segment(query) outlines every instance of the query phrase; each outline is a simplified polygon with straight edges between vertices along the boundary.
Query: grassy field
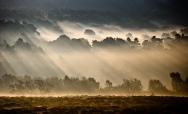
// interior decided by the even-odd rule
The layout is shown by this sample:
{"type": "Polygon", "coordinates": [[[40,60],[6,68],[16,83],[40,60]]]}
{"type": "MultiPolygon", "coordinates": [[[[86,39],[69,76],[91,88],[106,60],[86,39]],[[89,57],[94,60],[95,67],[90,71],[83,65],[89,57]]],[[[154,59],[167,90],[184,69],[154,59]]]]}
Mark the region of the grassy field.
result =
{"type": "Polygon", "coordinates": [[[62,114],[66,113],[71,114],[121,114],[130,114],[137,113],[141,114],[141,113],[145,114],[149,113],[150,114],[157,114],[159,113],[168,114],[172,113],[173,114],[179,113],[188,114],[188,98],[186,97],[179,97],[145,96],[125,96],[127,97],[119,96],[68,96],[66,97],[0,97],[0,114],[14,114],[19,113],[17,114],[24,113],[34,113],[47,114],[49,113],[62,114]]]}

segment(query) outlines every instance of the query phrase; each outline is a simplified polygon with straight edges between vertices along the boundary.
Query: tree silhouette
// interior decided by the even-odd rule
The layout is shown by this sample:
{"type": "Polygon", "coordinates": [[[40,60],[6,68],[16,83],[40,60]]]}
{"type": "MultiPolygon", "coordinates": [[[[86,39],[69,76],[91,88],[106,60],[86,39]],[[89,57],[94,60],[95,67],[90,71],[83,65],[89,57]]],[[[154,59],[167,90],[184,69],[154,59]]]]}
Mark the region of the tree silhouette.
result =
{"type": "Polygon", "coordinates": [[[185,86],[184,88],[185,84],[184,86],[184,81],[182,79],[180,75],[180,73],[176,72],[177,73],[172,72],[171,74],[170,72],[170,76],[172,80],[171,84],[172,82],[172,85],[173,91],[177,93],[181,93],[184,92],[185,86]]]}
{"type": "Polygon", "coordinates": [[[14,53],[14,46],[10,46],[7,42],[6,40],[3,40],[1,44],[0,42],[0,51],[2,51],[14,53]]]}
{"type": "Polygon", "coordinates": [[[10,93],[16,94],[20,94],[24,95],[26,90],[26,86],[24,85],[27,84],[23,81],[21,80],[18,80],[18,83],[13,84],[9,85],[10,93]]]}
{"type": "MultiPolygon", "coordinates": [[[[18,77],[13,75],[7,74],[2,75],[0,79],[1,91],[3,88],[6,89],[9,87],[10,92],[14,94],[19,94],[23,95],[28,94],[32,95],[35,94],[46,94],[52,91],[54,92],[65,93],[89,93],[91,94],[96,92],[107,93],[121,93],[132,94],[139,93],[142,91],[143,87],[140,80],[135,78],[129,80],[127,79],[123,79],[123,83],[121,85],[113,86],[113,84],[110,80],[106,80],[105,87],[101,89],[99,89],[100,83],[95,80],[94,78],[90,77],[89,78],[83,77],[80,79],[78,78],[65,76],[64,79],[62,79],[55,77],[48,78],[44,79],[39,77],[30,78],[32,77],[30,76],[25,75],[24,77],[20,76],[18,77]]],[[[182,80],[180,75],[177,71],[176,73],[173,72],[169,74],[172,80],[172,86],[174,93],[180,94],[183,95],[187,95],[188,93],[188,76],[185,81],[182,80]]],[[[160,80],[152,79],[150,80],[149,81],[148,89],[151,93],[158,94],[171,94],[171,92],[164,86],[160,80]]]]}
{"type": "Polygon", "coordinates": [[[25,81],[25,89],[29,92],[26,92],[32,95],[37,88],[36,84],[35,83],[32,79],[28,79],[26,80],[25,81]]]}
{"type": "Polygon", "coordinates": [[[101,41],[93,40],[92,43],[93,48],[98,48],[109,49],[113,49],[120,48],[121,49],[127,46],[127,44],[126,46],[127,42],[121,38],[117,38],[107,37],[101,41]]]}
{"type": "Polygon", "coordinates": [[[127,42],[130,43],[132,42],[130,37],[127,37],[127,42]]]}
{"type": "Polygon", "coordinates": [[[1,84],[3,85],[2,88],[4,90],[8,90],[9,86],[10,85],[18,81],[17,77],[14,75],[8,74],[4,74],[4,76],[3,74],[1,78],[3,83],[1,84]]]}
{"type": "Polygon", "coordinates": [[[138,93],[142,91],[143,87],[140,80],[135,78],[130,80],[131,86],[131,92],[136,93],[134,92],[138,92],[138,93]]]}
{"type": "Polygon", "coordinates": [[[86,35],[95,35],[95,32],[94,31],[90,29],[86,29],[84,33],[86,35]]]}
{"type": "Polygon", "coordinates": [[[92,91],[95,91],[99,89],[99,84],[101,83],[97,82],[96,81],[94,78],[89,78],[87,79],[88,85],[92,91]]]}
{"type": "Polygon", "coordinates": [[[106,79],[106,84],[105,82],[106,88],[111,89],[113,85],[111,81],[107,80],[106,79]]]}
{"type": "Polygon", "coordinates": [[[49,77],[51,78],[46,78],[45,81],[52,84],[53,86],[53,91],[56,92],[62,92],[63,90],[63,80],[61,78],[55,77],[49,77]]]}
{"type": "Polygon", "coordinates": [[[126,45],[126,41],[121,38],[116,38],[116,42],[119,47],[122,47],[126,45]]]}
{"type": "Polygon", "coordinates": [[[131,84],[130,80],[123,79],[123,84],[121,85],[122,89],[126,92],[131,92],[131,84]]]}
{"type": "Polygon", "coordinates": [[[123,84],[120,86],[125,92],[130,93],[137,93],[141,92],[143,87],[140,80],[139,80],[135,78],[134,79],[126,80],[128,79],[123,79],[123,84]]]}
{"type": "Polygon", "coordinates": [[[152,79],[150,80],[149,81],[149,85],[147,86],[149,86],[148,90],[153,94],[153,93],[156,94],[164,94],[168,92],[167,87],[166,89],[166,85],[165,87],[160,80],[152,79]]]}
{"type": "Polygon", "coordinates": [[[185,85],[185,90],[187,94],[188,92],[188,77],[186,77],[186,79],[184,83],[185,85]]]}
{"type": "Polygon", "coordinates": [[[142,44],[143,45],[143,49],[152,50],[160,50],[164,49],[163,39],[157,38],[155,37],[157,36],[153,36],[150,40],[144,40],[142,44]]]}
{"type": "Polygon", "coordinates": [[[71,79],[66,75],[63,80],[63,84],[66,85],[70,85],[71,83],[71,79]]]}
{"type": "Polygon", "coordinates": [[[46,94],[50,92],[53,87],[54,86],[50,83],[46,81],[41,78],[36,77],[36,78],[33,79],[29,76],[25,76],[23,77],[19,77],[19,79],[13,83],[9,84],[9,87],[10,93],[17,94],[22,94],[20,95],[28,94],[32,95],[35,94],[33,93],[38,94],[38,92],[41,94],[46,94]]]}
{"type": "Polygon", "coordinates": [[[53,87],[54,86],[50,83],[42,79],[35,79],[34,82],[35,80],[36,87],[39,91],[41,94],[45,94],[50,92],[53,87]]]}
{"type": "Polygon", "coordinates": [[[64,51],[68,52],[78,50],[88,50],[92,47],[91,46],[88,41],[87,39],[81,38],[75,39],[77,38],[69,39],[71,38],[65,35],[60,35],[56,40],[48,42],[49,46],[50,46],[56,49],[56,51],[60,51],[60,52],[64,51]]]}

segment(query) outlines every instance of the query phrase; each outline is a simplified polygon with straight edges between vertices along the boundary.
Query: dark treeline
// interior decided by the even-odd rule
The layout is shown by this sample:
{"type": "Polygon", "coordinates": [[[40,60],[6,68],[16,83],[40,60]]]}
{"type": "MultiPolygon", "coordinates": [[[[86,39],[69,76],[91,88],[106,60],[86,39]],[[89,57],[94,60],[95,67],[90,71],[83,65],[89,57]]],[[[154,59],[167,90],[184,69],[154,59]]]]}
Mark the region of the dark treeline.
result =
{"type": "Polygon", "coordinates": [[[13,20],[6,20],[2,19],[4,20],[0,20],[0,26],[1,24],[0,29],[0,31],[3,32],[7,31],[7,29],[10,31],[18,31],[22,33],[24,33],[28,32],[32,34],[37,33],[39,35],[41,34],[38,32],[36,27],[32,24],[30,24],[24,21],[22,23],[17,20],[11,21],[13,20]]]}
{"type": "MultiPolygon", "coordinates": [[[[155,36],[154,36],[147,40],[145,40],[141,43],[140,44],[138,38],[134,38],[134,40],[132,40],[128,37],[125,41],[123,38],[119,38],[107,37],[101,41],[93,40],[91,46],[87,39],[81,38],[75,39],[77,38],[71,38],[65,35],[62,35],[57,38],[57,39],[46,43],[48,47],[49,47],[55,51],[66,52],[76,51],[83,50],[91,51],[99,49],[110,50],[110,51],[115,50],[117,51],[118,50],[122,51],[122,49],[125,51],[133,50],[138,51],[142,50],[149,51],[157,51],[176,50],[183,49],[187,48],[188,42],[188,36],[187,36],[183,34],[177,33],[173,36],[175,36],[175,38],[168,37],[164,38],[158,38],[155,36]]],[[[27,49],[31,50],[32,49],[37,50],[41,52],[43,52],[43,49],[39,47],[38,50],[34,43],[25,42],[22,38],[19,38],[15,43],[13,46],[9,45],[6,40],[3,40],[0,44],[0,50],[2,51],[6,51],[10,50],[15,51],[19,49],[27,49]]],[[[164,35],[163,33],[162,37],[164,35]]]]}
{"type": "Polygon", "coordinates": [[[18,95],[36,95],[43,94],[41,95],[48,94],[128,94],[132,95],[137,94],[141,95],[142,94],[161,95],[188,95],[188,76],[185,81],[183,80],[178,72],[177,73],[171,72],[173,73],[170,73],[172,87],[172,91],[166,88],[166,86],[162,84],[161,80],[151,79],[149,80],[147,92],[144,92],[141,80],[134,78],[129,80],[127,79],[123,79],[123,83],[118,85],[113,85],[113,84],[110,80],[106,80],[104,88],[100,86],[100,82],[98,82],[93,78],[89,77],[89,78],[84,77],[80,78],[65,76],[63,79],[55,77],[44,78],[29,76],[28,75],[22,76],[17,76],[9,74],[5,74],[0,77],[0,87],[1,93],[10,93],[18,95]]]}
{"type": "MultiPolygon", "coordinates": [[[[12,9],[6,8],[8,9],[4,8],[6,9],[0,9],[0,19],[5,21],[3,23],[7,23],[6,22],[5,20],[9,20],[9,22],[11,21],[15,22],[12,20],[20,21],[20,20],[28,23],[32,23],[32,25],[36,25],[34,26],[39,27],[49,28],[47,29],[51,30],[56,33],[63,33],[63,31],[57,24],[55,20],[51,20],[46,18],[47,12],[48,11],[42,11],[34,9],[24,8],[12,9]]],[[[2,21],[0,22],[2,23],[2,21]]]]}
{"type": "Polygon", "coordinates": [[[42,48],[41,47],[37,47],[36,45],[28,43],[29,42],[24,42],[22,38],[19,38],[14,44],[13,46],[12,44],[12,46],[7,43],[6,40],[3,40],[1,44],[0,45],[0,50],[4,52],[11,52],[12,54],[17,51],[21,51],[24,52],[22,51],[26,52],[39,53],[44,54],[44,52],[42,48]]]}
{"type": "MultiPolygon", "coordinates": [[[[173,31],[170,33],[162,33],[161,38],[157,38],[156,36],[149,37],[141,43],[138,38],[133,38],[131,33],[129,33],[125,36],[127,36],[126,40],[122,38],[119,38],[107,37],[100,41],[94,40],[93,40],[91,44],[89,43],[87,39],[81,38],[71,38],[65,35],[61,35],[55,40],[49,42],[45,41],[42,42],[47,45],[47,47],[51,48],[57,51],[67,51],[67,52],[75,50],[90,50],[99,49],[113,50],[122,49],[126,51],[131,50],[147,50],[151,51],[156,50],[164,50],[175,49],[186,48],[188,43],[188,28],[185,28],[180,30],[180,32],[173,31]]],[[[10,46],[9,43],[12,42],[16,43],[19,41],[26,41],[24,42],[28,44],[26,45],[22,45],[23,48],[28,48],[28,45],[35,45],[35,43],[39,45],[41,45],[39,39],[33,37],[41,34],[37,31],[37,27],[33,24],[31,24],[26,21],[21,22],[17,20],[0,20],[0,35],[1,33],[0,39],[1,43],[0,44],[1,50],[6,50],[6,48],[14,50],[15,45],[10,46]],[[21,36],[19,36],[24,38],[20,38],[16,41],[16,37],[12,36],[16,34],[21,34],[21,36]],[[8,33],[5,35],[6,31],[8,33]]],[[[86,29],[84,34],[89,35],[95,35],[94,31],[90,29],[86,29]]],[[[56,30],[53,31],[60,31],[56,25],[56,30]]],[[[53,26],[51,25],[47,26],[45,27],[47,28],[51,28],[48,26],[53,26]]],[[[63,31],[60,33],[63,34],[63,31]]],[[[40,22],[38,23],[42,23],[44,22],[40,22]]]]}
{"type": "Polygon", "coordinates": [[[37,30],[37,27],[32,24],[29,23],[25,21],[19,22],[21,21],[16,20],[12,21],[13,20],[7,20],[3,19],[1,20],[0,21],[0,40],[5,40],[5,38],[7,42],[11,43],[16,41],[17,37],[13,37],[13,36],[17,36],[24,37],[24,38],[27,42],[31,42],[35,41],[35,43],[37,39],[32,38],[35,37],[40,36],[40,34],[37,30]]]}

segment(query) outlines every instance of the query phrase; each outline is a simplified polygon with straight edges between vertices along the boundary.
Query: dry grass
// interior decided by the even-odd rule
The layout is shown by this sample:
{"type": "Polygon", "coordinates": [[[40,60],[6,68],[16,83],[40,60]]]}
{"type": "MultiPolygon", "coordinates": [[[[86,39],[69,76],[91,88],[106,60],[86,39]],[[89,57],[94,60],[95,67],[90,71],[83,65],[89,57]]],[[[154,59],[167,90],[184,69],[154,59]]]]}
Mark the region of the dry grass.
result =
{"type": "Polygon", "coordinates": [[[129,113],[127,114],[138,113],[145,113],[143,114],[150,113],[165,113],[163,114],[170,113],[188,113],[188,111],[186,107],[188,106],[188,98],[186,97],[173,97],[147,96],[133,96],[129,97],[119,96],[69,96],[65,97],[0,97],[0,112],[1,114],[10,113],[14,113],[12,114],[19,113],[52,113],[61,114],[65,113],[74,114],[92,114],[90,113],[99,114],[104,114],[111,113],[120,114],[129,113]]]}

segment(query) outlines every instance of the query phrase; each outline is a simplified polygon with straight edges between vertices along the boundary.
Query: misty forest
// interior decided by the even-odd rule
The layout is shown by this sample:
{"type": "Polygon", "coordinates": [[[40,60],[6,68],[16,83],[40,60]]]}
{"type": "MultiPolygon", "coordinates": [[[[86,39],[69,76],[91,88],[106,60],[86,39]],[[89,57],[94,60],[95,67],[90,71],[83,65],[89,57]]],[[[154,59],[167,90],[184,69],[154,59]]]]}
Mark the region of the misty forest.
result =
{"type": "MultiPolygon", "coordinates": [[[[1,19],[0,22],[1,37],[0,50],[1,58],[0,63],[1,85],[1,91],[7,93],[17,88],[16,85],[19,84],[25,88],[24,82],[30,82],[37,80],[34,78],[39,78],[44,81],[46,80],[53,85],[49,88],[57,90],[55,92],[67,94],[66,93],[63,88],[66,85],[64,81],[70,78],[70,82],[68,82],[70,91],[79,93],[79,89],[74,87],[80,87],[80,93],[82,89],[86,92],[91,92],[88,90],[98,90],[101,88],[113,88],[114,94],[124,91],[128,93],[132,91],[128,86],[134,86],[134,82],[138,82],[138,92],[143,90],[146,91],[153,91],[149,86],[148,90],[148,82],[155,83],[156,82],[156,87],[163,88],[163,91],[168,90],[172,92],[176,92],[174,85],[174,83],[181,83],[176,85],[181,85],[181,88],[186,88],[188,85],[188,80],[186,77],[188,73],[188,62],[187,58],[188,54],[187,52],[188,46],[188,28],[181,29],[178,31],[172,31],[168,33],[162,33],[160,37],[146,35],[142,35],[141,38],[133,36],[133,33],[128,33],[123,36],[123,38],[117,37],[111,37],[110,33],[102,39],[95,39],[99,33],[91,29],[85,28],[80,34],[91,39],[81,38],[71,38],[64,33],[62,28],[56,22],[52,22],[45,20],[41,20],[33,19],[35,24],[30,24],[29,17],[25,19],[22,19],[23,16],[19,16],[20,10],[22,11],[22,15],[26,15],[33,10],[23,11],[20,9],[16,10],[5,9],[1,9],[2,14],[0,15],[10,16],[14,14],[15,10],[18,13],[18,19],[16,20],[14,16],[10,19],[1,19]],[[52,40],[45,40],[45,38],[42,34],[48,34],[48,27],[50,32],[60,34],[57,38],[52,34],[52,40]],[[42,26],[44,31],[41,33],[35,25],[42,26]],[[174,72],[180,75],[174,76],[169,75],[174,72]],[[90,88],[86,91],[86,85],[90,88]],[[123,86],[125,86],[123,90],[123,86]]],[[[34,13],[36,16],[38,13],[42,16],[41,12],[35,12],[34,13]]],[[[17,90],[22,93],[21,90],[17,90]]]]}
{"type": "Polygon", "coordinates": [[[188,97],[188,25],[187,16],[188,12],[187,7],[188,3],[184,0],[180,1],[176,0],[89,0],[56,0],[52,1],[48,0],[0,0],[0,97],[0,113],[12,113],[13,109],[17,113],[63,113],[89,113],[93,112],[100,113],[137,113],[141,111],[147,113],[151,113],[155,112],[162,113],[177,113],[184,112],[183,107],[188,104],[187,95],[188,97]],[[164,103],[167,104],[162,107],[158,106],[164,103]],[[25,101],[20,103],[17,98],[25,101]],[[41,104],[44,101],[49,105],[41,104]],[[177,107],[171,104],[177,104],[177,107]]]}

